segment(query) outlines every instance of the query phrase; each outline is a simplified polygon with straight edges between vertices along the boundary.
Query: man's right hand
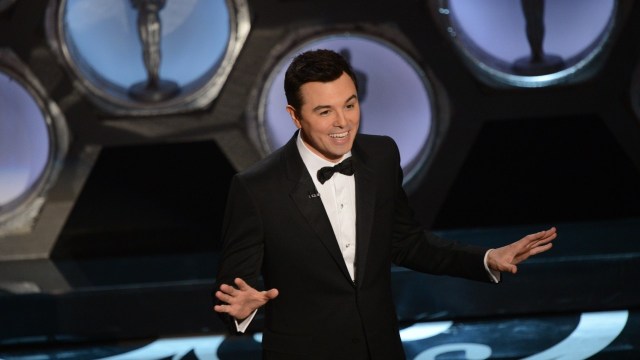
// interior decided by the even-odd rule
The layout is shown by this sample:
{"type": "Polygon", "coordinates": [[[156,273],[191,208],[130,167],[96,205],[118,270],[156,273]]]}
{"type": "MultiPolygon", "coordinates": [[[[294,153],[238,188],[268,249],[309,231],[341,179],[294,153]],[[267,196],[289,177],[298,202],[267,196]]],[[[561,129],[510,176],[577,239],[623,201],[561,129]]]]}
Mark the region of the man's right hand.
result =
{"type": "Polygon", "coordinates": [[[214,305],[214,311],[221,313],[226,313],[233,317],[240,322],[248,317],[257,309],[278,296],[278,290],[274,288],[267,291],[258,291],[250,286],[243,279],[237,278],[234,281],[237,288],[223,283],[215,294],[216,298],[226,304],[214,305]]]}

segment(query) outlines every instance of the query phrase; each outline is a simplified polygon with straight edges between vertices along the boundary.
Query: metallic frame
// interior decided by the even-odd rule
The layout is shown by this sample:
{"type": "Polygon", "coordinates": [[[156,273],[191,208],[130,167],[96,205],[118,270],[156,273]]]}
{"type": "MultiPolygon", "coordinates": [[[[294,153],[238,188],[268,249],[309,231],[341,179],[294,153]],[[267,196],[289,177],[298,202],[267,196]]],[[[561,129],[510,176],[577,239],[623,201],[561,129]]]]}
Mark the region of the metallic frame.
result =
{"type": "Polygon", "coordinates": [[[44,88],[37,79],[12,51],[0,48],[0,70],[17,82],[30,94],[40,109],[47,127],[49,136],[49,156],[45,168],[37,181],[24,193],[4,206],[0,206],[0,237],[8,234],[29,232],[33,228],[45,200],[47,192],[55,181],[63,165],[70,141],[69,132],[63,114],[55,103],[48,98],[44,88]]]}
{"type": "Polygon", "coordinates": [[[463,56],[465,62],[475,75],[486,83],[494,85],[503,84],[518,87],[532,88],[549,86],[580,79],[584,76],[588,76],[594,72],[589,70],[599,66],[596,61],[608,46],[609,40],[618,24],[619,5],[618,1],[614,0],[613,14],[606,28],[593,43],[579,54],[567,60],[569,66],[565,69],[554,73],[535,76],[526,76],[513,74],[505,70],[508,65],[496,59],[470,42],[464,41],[464,33],[457,33],[455,19],[452,18],[448,0],[438,0],[437,3],[429,0],[429,5],[436,18],[444,26],[445,32],[455,44],[457,49],[463,56]]]}
{"type": "Polygon", "coordinates": [[[108,82],[82,63],[77,63],[72,54],[72,46],[65,41],[66,35],[64,25],[64,11],[67,0],[51,0],[47,9],[46,24],[48,41],[50,46],[67,69],[74,81],[74,85],[94,103],[104,110],[112,114],[133,116],[144,115],[156,115],[178,113],[199,109],[205,107],[217,97],[225,82],[248,36],[251,26],[248,4],[246,0],[225,0],[230,10],[231,32],[227,48],[219,66],[211,69],[210,73],[203,76],[201,80],[182,88],[182,93],[174,98],[162,102],[144,103],[136,101],[128,97],[125,89],[108,82]]]}

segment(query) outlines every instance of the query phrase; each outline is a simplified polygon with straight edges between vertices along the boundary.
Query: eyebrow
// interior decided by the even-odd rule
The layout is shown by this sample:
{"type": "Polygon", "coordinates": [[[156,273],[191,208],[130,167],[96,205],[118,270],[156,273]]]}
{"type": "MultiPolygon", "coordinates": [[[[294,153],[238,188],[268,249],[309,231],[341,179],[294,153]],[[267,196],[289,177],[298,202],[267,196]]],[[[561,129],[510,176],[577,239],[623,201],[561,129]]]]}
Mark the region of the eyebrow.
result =
{"type": "MultiPolygon", "coordinates": [[[[311,110],[314,112],[316,112],[320,110],[331,108],[331,106],[329,105],[318,105],[311,110]]],[[[355,93],[348,98],[346,99],[345,104],[349,102],[354,99],[357,99],[357,95],[355,93]]]]}

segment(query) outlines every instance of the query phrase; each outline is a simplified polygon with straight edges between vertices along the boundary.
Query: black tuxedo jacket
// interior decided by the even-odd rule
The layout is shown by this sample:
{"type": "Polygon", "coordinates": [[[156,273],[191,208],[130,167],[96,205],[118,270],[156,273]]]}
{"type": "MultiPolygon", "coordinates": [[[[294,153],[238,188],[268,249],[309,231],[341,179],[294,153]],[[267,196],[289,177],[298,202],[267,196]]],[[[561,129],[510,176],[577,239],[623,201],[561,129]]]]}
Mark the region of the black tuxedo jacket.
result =
{"type": "Polygon", "coordinates": [[[461,245],[425,232],[413,218],[402,184],[402,173],[398,148],[390,137],[358,134],[352,150],[355,171],[356,195],[356,244],[355,281],[351,280],[328,218],[311,178],[301,158],[296,145],[297,133],[286,145],[247,170],[236,175],[231,184],[223,228],[223,250],[216,288],[223,283],[232,285],[234,277],[239,277],[256,287],[262,274],[266,289],[277,288],[280,296],[265,305],[265,327],[263,337],[263,352],[265,359],[405,359],[399,336],[396,313],[392,299],[390,268],[393,263],[422,272],[451,275],[483,281],[490,281],[482,262],[486,249],[461,245]]]}

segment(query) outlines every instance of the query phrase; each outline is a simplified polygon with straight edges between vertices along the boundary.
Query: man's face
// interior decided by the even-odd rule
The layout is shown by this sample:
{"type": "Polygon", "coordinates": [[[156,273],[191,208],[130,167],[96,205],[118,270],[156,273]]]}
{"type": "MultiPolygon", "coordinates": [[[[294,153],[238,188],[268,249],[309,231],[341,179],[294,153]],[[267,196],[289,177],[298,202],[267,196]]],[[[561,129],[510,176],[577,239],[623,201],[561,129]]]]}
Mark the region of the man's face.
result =
{"type": "Polygon", "coordinates": [[[288,104],[287,109],[297,128],[301,129],[302,139],[314,153],[327,160],[333,162],[339,161],[343,155],[350,151],[359,127],[360,111],[355,85],[352,79],[345,72],[337,79],[328,83],[318,82],[311,82],[303,84],[300,89],[302,104],[298,112],[288,104]]]}

